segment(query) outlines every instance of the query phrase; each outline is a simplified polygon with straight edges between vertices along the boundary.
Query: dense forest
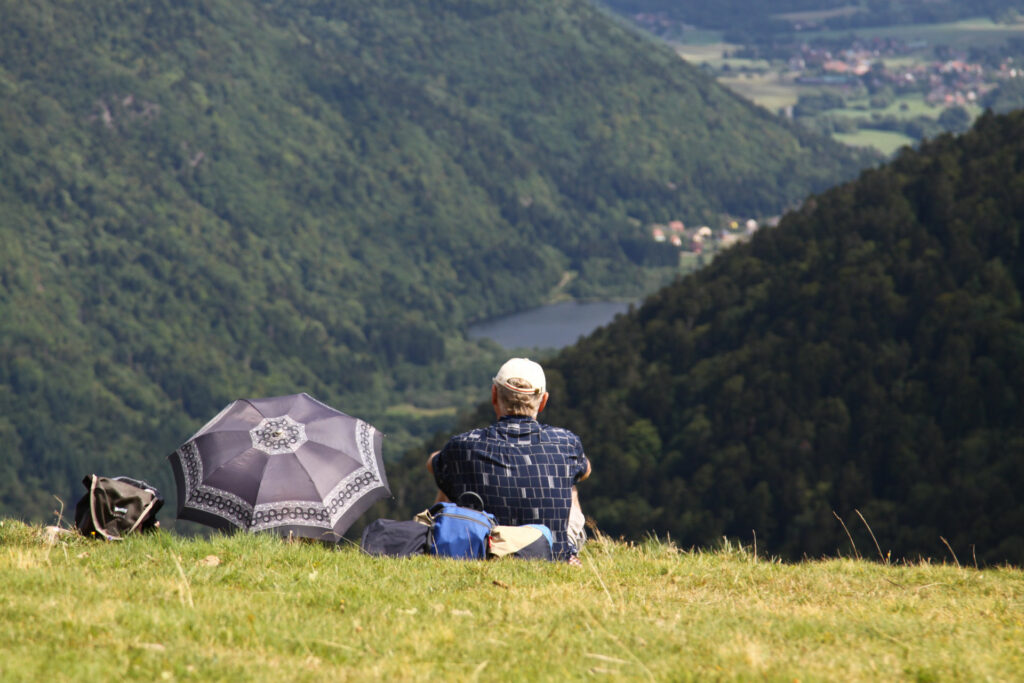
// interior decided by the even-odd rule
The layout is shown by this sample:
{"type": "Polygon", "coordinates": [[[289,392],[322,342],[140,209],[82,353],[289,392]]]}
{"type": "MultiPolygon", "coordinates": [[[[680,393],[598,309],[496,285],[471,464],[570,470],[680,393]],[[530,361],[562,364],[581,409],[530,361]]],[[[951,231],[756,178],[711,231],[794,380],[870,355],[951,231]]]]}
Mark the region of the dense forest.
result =
{"type": "Polygon", "coordinates": [[[116,3],[0,0],[0,461],[0,512],[49,519],[57,496],[71,503],[88,472],[141,476],[172,489],[164,456],[232,399],[305,392],[372,421],[388,434],[389,454],[451,421],[451,406],[466,405],[470,385],[492,369],[502,350],[464,337],[467,322],[536,305],[550,296],[637,296],[672,278],[675,270],[636,245],[650,221],[772,214],[856,172],[872,160],[765,114],[583,0],[508,2],[503,0],[334,2],[314,0],[130,0],[116,3]]]}
{"type": "Polygon", "coordinates": [[[609,532],[635,535],[652,528],[688,544],[708,544],[725,535],[753,540],[786,556],[827,554],[844,545],[833,511],[861,530],[861,552],[872,549],[853,512],[861,511],[886,549],[901,557],[944,556],[943,537],[964,557],[1024,564],[1024,406],[1024,246],[1024,113],[1005,118],[986,116],[963,139],[941,137],[852,183],[815,198],[769,231],[683,283],[660,292],[632,316],[582,344],[556,362],[564,401],[554,403],[549,419],[578,427],[596,466],[589,506],[609,532]]]}
{"type": "MultiPolygon", "coordinates": [[[[951,548],[962,561],[1024,563],[1024,311],[1024,111],[1002,117],[986,113],[964,137],[942,136],[847,184],[811,198],[774,228],[723,255],[710,266],[649,298],[642,306],[565,351],[547,365],[551,401],[543,419],[580,433],[595,473],[580,486],[584,509],[605,533],[635,538],[654,532],[688,546],[712,546],[726,536],[788,558],[853,553],[840,516],[861,555],[876,556],[866,521],[888,559],[945,558],[951,548]]],[[[421,456],[410,456],[408,499],[423,498],[421,456]]],[[[465,424],[487,420],[483,408],[465,424]]]]}

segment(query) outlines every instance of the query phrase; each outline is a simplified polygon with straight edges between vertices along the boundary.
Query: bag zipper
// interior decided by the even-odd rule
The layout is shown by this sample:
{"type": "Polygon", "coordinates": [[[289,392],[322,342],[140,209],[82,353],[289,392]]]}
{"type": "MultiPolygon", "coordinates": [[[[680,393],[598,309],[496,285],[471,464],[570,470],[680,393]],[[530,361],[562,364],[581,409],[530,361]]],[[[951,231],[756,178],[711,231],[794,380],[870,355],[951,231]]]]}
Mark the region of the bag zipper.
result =
{"type": "Polygon", "coordinates": [[[454,513],[442,512],[435,516],[435,523],[437,517],[445,516],[458,519],[474,522],[488,527],[488,529],[493,528],[494,524],[489,522],[486,523],[479,519],[465,515],[454,513]]]}

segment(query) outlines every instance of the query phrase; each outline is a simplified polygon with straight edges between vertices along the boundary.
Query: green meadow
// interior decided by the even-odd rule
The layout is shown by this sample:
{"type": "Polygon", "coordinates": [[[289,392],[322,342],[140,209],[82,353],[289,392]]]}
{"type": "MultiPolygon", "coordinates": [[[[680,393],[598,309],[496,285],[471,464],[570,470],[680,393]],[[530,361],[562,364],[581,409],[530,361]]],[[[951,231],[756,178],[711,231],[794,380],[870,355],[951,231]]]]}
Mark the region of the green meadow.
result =
{"type": "Polygon", "coordinates": [[[839,31],[809,31],[801,35],[807,40],[813,40],[817,38],[833,39],[854,36],[865,39],[876,38],[898,38],[908,42],[923,41],[927,44],[922,49],[928,51],[936,45],[944,45],[953,49],[967,49],[973,46],[985,46],[1003,43],[1009,39],[1024,36],[1024,23],[997,23],[987,18],[977,18],[953,22],[934,24],[922,24],[846,29],[839,31]]]}
{"type": "Polygon", "coordinates": [[[730,69],[739,70],[747,69],[752,70],[766,70],[770,68],[771,64],[768,60],[743,58],[731,56],[733,52],[741,48],[741,45],[722,42],[712,42],[714,43],[678,44],[674,46],[676,54],[689,62],[697,64],[707,64],[716,68],[721,68],[727,65],[730,69]]]}
{"type": "MultiPolygon", "coordinates": [[[[718,82],[745,98],[775,113],[796,103],[801,95],[815,94],[830,89],[819,85],[804,85],[796,82],[797,73],[780,64],[772,64],[766,61],[731,57],[743,46],[704,35],[692,39],[685,33],[682,42],[672,44],[679,57],[692,63],[706,66],[716,72],[718,82]]],[[[1024,38],[1024,23],[1003,24],[982,18],[938,24],[920,24],[832,31],[808,31],[800,34],[803,40],[811,42],[816,39],[837,40],[884,38],[897,38],[919,46],[907,55],[881,57],[888,68],[906,68],[935,61],[934,48],[941,45],[956,50],[990,47],[1014,38],[1024,38]]],[[[840,90],[848,100],[847,109],[830,110],[827,114],[862,118],[874,115],[899,119],[919,117],[937,118],[944,109],[926,102],[921,94],[897,96],[885,108],[870,108],[866,93],[840,90]]],[[[850,146],[873,148],[887,155],[916,141],[900,133],[871,130],[863,130],[856,133],[834,133],[834,139],[850,146]]],[[[828,11],[779,15],[794,20],[810,21],[853,12],[856,8],[846,7],[828,11]]],[[[980,113],[982,108],[972,105],[967,107],[973,119],[980,113]]]]}
{"type": "Polygon", "coordinates": [[[403,560],[367,557],[353,546],[336,549],[264,535],[217,536],[207,539],[179,537],[162,532],[113,544],[70,535],[49,536],[43,528],[7,519],[0,523],[0,679],[5,681],[140,680],[174,681],[517,680],[826,680],[859,681],[1020,680],[1024,673],[1024,572],[1010,567],[978,569],[954,558],[943,564],[882,562],[849,557],[783,563],[728,541],[713,551],[683,550],[664,540],[629,544],[602,539],[589,542],[581,556],[583,567],[513,560],[474,562],[421,557],[403,560]]]}
{"type": "Polygon", "coordinates": [[[822,10],[780,13],[773,15],[774,18],[785,20],[792,22],[817,22],[839,17],[850,16],[860,13],[864,9],[854,6],[844,7],[822,10]]]}
{"type": "Polygon", "coordinates": [[[718,77],[717,81],[740,95],[773,112],[795,104],[801,94],[818,92],[822,89],[817,86],[805,86],[797,84],[791,74],[765,71],[756,73],[741,73],[718,77]]]}
{"type": "Polygon", "coordinates": [[[390,406],[385,411],[387,415],[401,417],[454,417],[456,414],[456,408],[451,406],[436,408],[430,408],[417,406],[410,403],[404,403],[390,406]]]}
{"type": "Polygon", "coordinates": [[[836,133],[832,136],[837,140],[852,147],[866,147],[876,149],[887,155],[891,155],[904,146],[913,146],[917,141],[901,133],[870,129],[861,129],[852,133],[836,133]]]}
{"type": "MultiPolygon", "coordinates": [[[[939,106],[928,103],[919,96],[904,95],[894,97],[886,107],[870,107],[870,98],[866,96],[859,98],[847,98],[847,107],[829,110],[826,115],[833,116],[845,116],[855,118],[865,118],[877,115],[881,117],[910,118],[919,116],[936,117],[944,110],[939,106]]],[[[978,107],[969,108],[975,116],[981,111],[978,107]]]]}

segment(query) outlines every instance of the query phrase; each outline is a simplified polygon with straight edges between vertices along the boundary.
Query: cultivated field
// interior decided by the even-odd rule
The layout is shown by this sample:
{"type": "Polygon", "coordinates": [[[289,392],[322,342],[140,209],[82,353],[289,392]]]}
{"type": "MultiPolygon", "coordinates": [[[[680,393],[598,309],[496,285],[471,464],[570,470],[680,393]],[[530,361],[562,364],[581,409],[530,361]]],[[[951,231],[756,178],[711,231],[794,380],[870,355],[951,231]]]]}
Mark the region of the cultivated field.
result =
{"type": "Polygon", "coordinates": [[[885,564],[850,558],[781,563],[728,543],[712,552],[684,551],[657,540],[638,545],[593,540],[582,554],[583,567],[513,560],[477,562],[420,557],[410,560],[371,558],[350,547],[339,550],[264,535],[186,539],[165,533],[108,544],[71,536],[47,540],[44,529],[5,519],[0,525],[0,679],[5,681],[158,680],[234,681],[455,680],[769,680],[776,681],[979,680],[1008,681],[1024,678],[1024,573],[1014,568],[977,569],[953,564],[885,564]]]}
{"type": "Polygon", "coordinates": [[[909,137],[900,133],[895,132],[867,129],[863,129],[852,133],[837,133],[833,135],[835,139],[847,145],[855,147],[867,147],[876,149],[887,155],[891,155],[904,146],[913,146],[916,141],[909,137]]]}
{"type": "Polygon", "coordinates": [[[864,11],[862,8],[854,6],[849,6],[826,10],[780,13],[773,15],[774,18],[786,20],[792,22],[818,22],[838,17],[851,16],[864,11]]]}
{"type": "Polygon", "coordinates": [[[792,74],[781,72],[763,71],[759,73],[739,73],[732,75],[719,77],[718,81],[735,92],[774,113],[783,108],[794,105],[797,101],[800,94],[804,92],[816,92],[820,88],[803,86],[795,83],[792,74]]]}
{"type": "Polygon", "coordinates": [[[944,45],[955,50],[966,50],[973,46],[986,46],[1005,42],[1010,38],[1024,36],[1024,23],[1010,24],[999,24],[985,17],[939,24],[920,24],[884,27],[875,27],[837,31],[808,32],[801,35],[809,41],[819,37],[829,39],[844,38],[851,35],[865,39],[876,38],[897,38],[910,42],[921,41],[925,43],[922,49],[929,49],[936,45],[944,45]]]}
{"type": "MultiPolygon", "coordinates": [[[[673,48],[683,59],[712,71],[719,82],[746,98],[774,113],[784,112],[802,96],[831,91],[841,94],[847,101],[846,108],[829,110],[827,116],[845,116],[858,119],[878,117],[906,120],[922,117],[937,119],[945,109],[942,105],[926,102],[923,92],[889,94],[887,106],[869,107],[870,96],[862,85],[836,87],[797,81],[802,74],[789,63],[734,57],[743,49],[741,45],[723,42],[720,36],[705,31],[692,37],[684,32],[684,42],[674,44],[673,48]]],[[[838,31],[804,31],[799,34],[800,41],[809,45],[819,39],[852,46],[855,38],[868,42],[875,38],[892,38],[904,41],[909,51],[896,54],[880,54],[871,58],[872,62],[882,62],[887,70],[908,71],[918,67],[934,68],[939,60],[935,48],[944,47],[950,55],[967,54],[971,48],[987,48],[1004,44],[1011,38],[1024,38],[1024,24],[999,24],[982,18],[942,24],[895,26],[838,31]]],[[[839,131],[834,134],[835,139],[850,145],[873,147],[887,154],[916,140],[900,133],[876,130],[863,130],[855,133],[839,131]]],[[[853,8],[841,8],[830,12],[787,15],[790,20],[814,21],[838,12],[850,12],[853,8]]],[[[973,119],[983,110],[974,100],[957,103],[966,109],[973,119]]],[[[990,81],[971,97],[978,96],[997,85],[990,81]]],[[[1018,60],[1024,64],[1024,54],[1018,60]]]]}

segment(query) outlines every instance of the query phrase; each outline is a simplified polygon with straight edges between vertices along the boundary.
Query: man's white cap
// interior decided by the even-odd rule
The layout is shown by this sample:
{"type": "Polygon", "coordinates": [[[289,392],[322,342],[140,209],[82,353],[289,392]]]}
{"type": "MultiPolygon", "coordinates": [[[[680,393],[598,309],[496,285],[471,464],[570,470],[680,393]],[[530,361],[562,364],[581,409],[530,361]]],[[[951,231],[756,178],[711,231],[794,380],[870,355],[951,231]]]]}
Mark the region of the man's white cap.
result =
{"type": "Polygon", "coordinates": [[[546,381],[544,371],[538,363],[525,358],[512,358],[502,365],[497,374],[492,380],[495,385],[504,387],[515,392],[525,394],[543,394],[546,390],[546,381]],[[530,387],[518,387],[508,382],[513,379],[517,379],[527,383],[530,387]]]}

